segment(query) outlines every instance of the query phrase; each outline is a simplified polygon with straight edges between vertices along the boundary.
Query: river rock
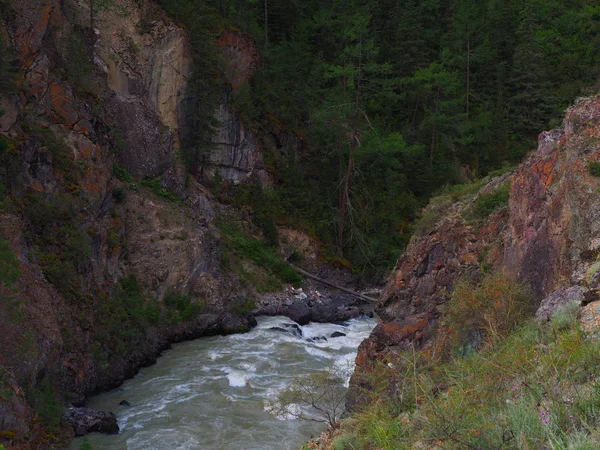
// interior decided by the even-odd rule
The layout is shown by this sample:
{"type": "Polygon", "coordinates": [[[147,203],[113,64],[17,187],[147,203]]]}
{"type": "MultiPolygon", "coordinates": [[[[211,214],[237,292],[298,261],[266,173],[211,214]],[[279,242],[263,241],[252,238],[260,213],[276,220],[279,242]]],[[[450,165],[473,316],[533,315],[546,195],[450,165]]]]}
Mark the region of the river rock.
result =
{"type": "Polygon", "coordinates": [[[332,338],[341,337],[345,337],[346,335],[347,334],[337,331],[333,333],[332,333],[330,337],[332,338]]]}
{"type": "Polygon", "coordinates": [[[82,408],[72,408],[67,411],[66,416],[67,421],[72,425],[74,432],[76,436],[83,436],[92,432],[97,432],[109,434],[117,434],[119,431],[119,427],[114,413],[107,411],[98,411],[88,408],[80,407],[82,408]]]}
{"type": "Polygon", "coordinates": [[[298,337],[302,337],[303,333],[300,327],[296,324],[282,324],[282,327],[274,327],[268,328],[271,330],[280,332],[284,333],[288,333],[298,337]]]}
{"type": "Polygon", "coordinates": [[[128,407],[131,406],[130,402],[129,402],[126,400],[122,400],[119,404],[120,406],[124,406],[128,407]]]}
{"type": "Polygon", "coordinates": [[[290,331],[291,333],[300,337],[304,336],[302,330],[298,324],[290,324],[286,323],[282,325],[286,328],[286,331],[290,331]]]}
{"type": "Polygon", "coordinates": [[[279,316],[286,316],[301,325],[305,325],[310,322],[326,323],[341,322],[357,317],[367,315],[372,317],[372,305],[365,305],[363,301],[351,295],[328,293],[324,295],[312,290],[310,297],[305,293],[301,294],[307,297],[301,300],[296,298],[299,294],[294,295],[292,290],[286,295],[274,295],[266,297],[259,302],[259,306],[255,312],[256,315],[279,316]]]}
{"type": "Polygon", "coordinates": [[[298,302],[294,302],[293,304],[286,308],[285,312],[281,311],[280,313],[285,315],[300,325],[305,325],[309,323],[311,319],[311,310],[306,303],[298,302]]]}
{"type": "Polygon", "coordinates": [[[270,327],[269,330],[285,333],[286,333],[288,332],[289,331],[281,327],[270,327]]]}
{"type": "Polygon", "coordinates": [[[354,306],[339,306],[333,302],[326,302],[328,303],[315,304],[310,310],[311,321],[323,323],[328,322],[342,322],[361,315],[361,310],[354,306]]]}

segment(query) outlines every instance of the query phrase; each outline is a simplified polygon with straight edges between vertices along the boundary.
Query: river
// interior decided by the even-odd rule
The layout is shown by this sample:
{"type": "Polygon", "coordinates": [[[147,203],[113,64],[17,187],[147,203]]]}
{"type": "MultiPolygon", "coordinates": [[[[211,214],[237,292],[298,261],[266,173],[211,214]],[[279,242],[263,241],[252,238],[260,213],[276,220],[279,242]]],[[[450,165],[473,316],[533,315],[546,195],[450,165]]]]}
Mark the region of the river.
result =
{"type": "Polygon", "coordinates": [[[96,409],[113,411],[117,415],[121,433],[111,436],[93,434],[88,436],[94,450],[208,449],[215,450],[280,450],[297,449],[312,436],[316,436],[324,429],[325,425],[298,419],[278,417],[269,412],[269,405],[276,401],[279,393],[291,384],[292,378],[339,366],[353,365],[359,343],[366,338],[376,324],[376,319],[361,318],[353,319],[343,324],[310,324],[301,327],[302,335],[283,324],[295,324],[285,317],[260,317],[256,328],[245,334],[204,338],[175,345],[151,367],[144,368],[132,379],[127,381],[118,389],[89,398],[86,406],[96,409]],[[330,338],[333,332],[345,333],[345,336],[330,338]],[[321,336],[327,337],[327,341],[310,341],[321,336]],[[118,405],[123,400],[128,401],[132,406],[118,405]],[[272,328],[287,328],[286,332],[272,328]]]}

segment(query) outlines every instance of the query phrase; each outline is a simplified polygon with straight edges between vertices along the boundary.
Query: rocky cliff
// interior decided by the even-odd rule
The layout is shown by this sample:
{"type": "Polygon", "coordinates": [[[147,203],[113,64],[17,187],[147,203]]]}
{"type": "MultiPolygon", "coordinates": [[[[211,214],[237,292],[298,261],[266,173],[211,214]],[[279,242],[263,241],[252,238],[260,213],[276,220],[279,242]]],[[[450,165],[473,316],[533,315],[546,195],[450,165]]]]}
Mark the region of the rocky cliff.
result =
{"type": "MultiPolygon", "coordinates": [[[[186,175],[179,150],[188,122],[185,111],[191,67],[190,49],[185,30],[175,23],[152,1],[122,0],[116,8],[98,11],[91,40],[89,22],[89,2],[81,0],[50,0],[42,3],[27,0],[3,6],[4,25],[1,33],[18,65],[18,88],[2,96],[0,175],[0,440],[6,447],[51,448],[64,446],[71,432],[60,420],[63,402],[79,404],[91,393],[113,387],[153,360],[171,342],[210,334],[242,331],[253,325],[251,287],[224,261],[221,233],[215,225],[219,211],[227,213],[227,206],[217,205],[209,191],[186,175]]],[[[259,56],[252,40],[235,32],[224,32],[218,43],[228,63],[215,136],[216,149],[211,156],[213,170],[229,181],[255,180],[268,184],[269,176],[263,164],[260,137],[249,131],[228,102],[230,92],[251,76],[259,56]]]]}
{"type": "Polygon", "coordinates": [[[464,279],[477,279],[490,270],[505,268],[530,287],[536,306],[552,292],[577,285],[588,302],[596,299],[599,279],[600,221],[598,215],[600,204],[600,165],[600,97],[580,100],[568,110],[562,128],[540,134],[538,148],[514,172],[484,180],[484,185],[463,186],[434,199],[423,214],[419,230],[399,260],[377,308],[381,320],[371,336],[360,347],[349,407],[359,407],[361,388],[370,389],[369,374],[377,362],[386,362],[386,355],[415,346],[431,353],[436,352],[434,335],[440,324],[441,306],[448,301],[454,285],[464,279]],[[483,207],[493,198],[501,198],[502,189],[507,189],[510,184],[509,196],[487,210],[483,207]]]}

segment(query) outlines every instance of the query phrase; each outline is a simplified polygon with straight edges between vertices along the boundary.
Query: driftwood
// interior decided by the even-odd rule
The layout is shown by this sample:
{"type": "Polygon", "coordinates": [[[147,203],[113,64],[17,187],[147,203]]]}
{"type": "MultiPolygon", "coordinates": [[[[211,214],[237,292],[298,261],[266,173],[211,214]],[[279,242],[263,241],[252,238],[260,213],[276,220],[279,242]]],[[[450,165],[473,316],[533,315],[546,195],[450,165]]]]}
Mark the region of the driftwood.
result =
{"type": "Polygon", "coordinates": [[[377,299],[364,295],[350,289],[339,286],[319,277],[316,276],[292,264],[289,265],[299,273],[306,277],[318,282],[327,286],[341,291],[357,297],[371,303],[377,303],[378,301],[377,299]]]}

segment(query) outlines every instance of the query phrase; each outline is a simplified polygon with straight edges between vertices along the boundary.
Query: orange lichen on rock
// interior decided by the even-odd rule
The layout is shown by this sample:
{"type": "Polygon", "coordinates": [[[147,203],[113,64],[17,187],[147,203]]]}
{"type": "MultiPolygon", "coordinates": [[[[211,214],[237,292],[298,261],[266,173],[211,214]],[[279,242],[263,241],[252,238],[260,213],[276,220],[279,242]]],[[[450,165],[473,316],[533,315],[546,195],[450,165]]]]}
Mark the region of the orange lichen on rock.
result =
{"type": "Polygon", "coordinates": [[[79,119],[79,115],[74,105],[73,99],[62,85],[55,83],[51,83],[49,87],[51,104],[53,113],[58,116],[57,118],[59,122],[64,124],[69,127],[72,127],[79,119]]]}

